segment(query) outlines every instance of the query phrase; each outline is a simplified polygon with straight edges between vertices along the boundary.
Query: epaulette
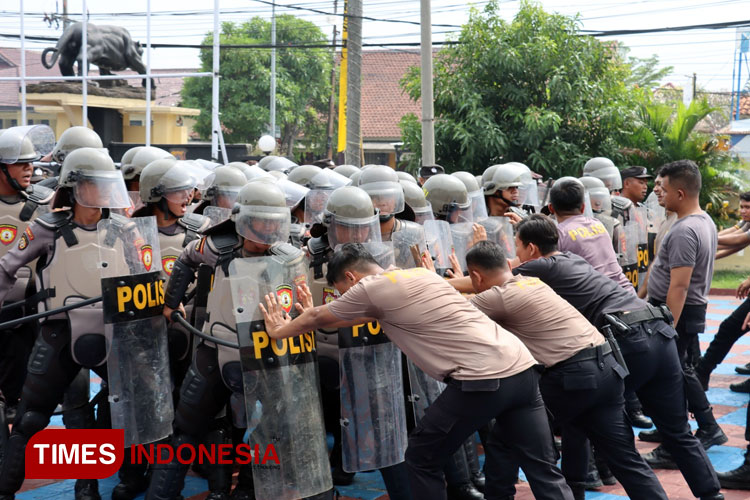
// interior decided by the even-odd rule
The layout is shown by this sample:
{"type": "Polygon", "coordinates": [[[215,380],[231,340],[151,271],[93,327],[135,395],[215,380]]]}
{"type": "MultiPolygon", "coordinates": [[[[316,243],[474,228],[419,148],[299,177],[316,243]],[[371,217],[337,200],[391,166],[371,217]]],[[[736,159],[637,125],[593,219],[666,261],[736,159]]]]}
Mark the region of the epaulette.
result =
{"type": "MultiPolygon", "coordinates": [[[[20,212],[19,217],[22,221],[29,221],[32,217],[39,205],[45,205],[50,203],[55,194],[55,189],[50,187],[39,184],[32,185],[30,192],[24,193],[25,199],[26,200],[20,212]]],[[[55,187],[57,183],[55,178],[55,180],[55,187]]]]}
{"type": "Polygon", "coordinates": [[[187,214],[178,220],[178,224],[182,226],[186,229],[185,236],[182,245],[184,247],[192,241],[198,238],[203,229],[207,229],[210,225],[210,219],[200,214],[190,213],[192,214],[187,214]]]}
{"type": "Polygon", "coordinates": [[[72,210],[65,210],[61,211],[48,212],[35,220],[42,226],[56,233],[56,237],[60,234],[68,247],[75,246],[78,242],[77,238],[73,232],[71,227],[71,223],[73,216],[72,210]]]}

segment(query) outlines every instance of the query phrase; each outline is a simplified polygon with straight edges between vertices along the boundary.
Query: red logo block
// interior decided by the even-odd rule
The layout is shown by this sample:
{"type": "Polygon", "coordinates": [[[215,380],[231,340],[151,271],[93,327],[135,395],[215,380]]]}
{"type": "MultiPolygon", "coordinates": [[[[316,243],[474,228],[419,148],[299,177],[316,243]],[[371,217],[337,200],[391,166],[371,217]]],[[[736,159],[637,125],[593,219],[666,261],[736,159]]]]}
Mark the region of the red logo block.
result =
{"type": "Polygon", "coordinates": [[[124,445],[124,430],[120,429],[79,430],[75,429],[51,429],[38,432],[30,440],[25,451],[25,478],[30,479],[103,479],[111,476],[118,471],[123,461],[124,445]]]}

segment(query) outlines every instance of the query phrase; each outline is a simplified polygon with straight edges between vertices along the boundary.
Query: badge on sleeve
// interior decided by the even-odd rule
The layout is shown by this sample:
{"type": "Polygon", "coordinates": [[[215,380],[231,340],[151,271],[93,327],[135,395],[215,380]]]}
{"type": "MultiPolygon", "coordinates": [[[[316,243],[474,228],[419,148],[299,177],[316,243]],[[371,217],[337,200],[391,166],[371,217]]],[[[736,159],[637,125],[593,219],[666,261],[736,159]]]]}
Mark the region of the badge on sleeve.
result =
{"type": "Polygon", "coordinates": [[[29,240],[26,233],[23,233],[19,241],[18,248],[20,251],[25,250],[29,244],[29,240]]]}
{"type": "Polygon", "coordinates": [[[15,239],[17,235],[17,226],[12,225],[8,224],[0,225],[0,243],[6,246],[11,244],[15,239]]]}

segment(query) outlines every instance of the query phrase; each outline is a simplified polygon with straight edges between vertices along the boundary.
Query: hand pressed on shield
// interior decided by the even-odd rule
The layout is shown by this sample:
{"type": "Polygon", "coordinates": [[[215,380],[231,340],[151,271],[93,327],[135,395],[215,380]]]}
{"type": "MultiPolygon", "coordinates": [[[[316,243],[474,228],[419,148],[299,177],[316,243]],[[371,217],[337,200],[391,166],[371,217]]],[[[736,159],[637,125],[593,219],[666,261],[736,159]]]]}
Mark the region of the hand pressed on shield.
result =
{"type": "Polygon", "coordinates": [[[261,303],[259,303],[259,307],[264,317],[266,332],[271,336],[284,326],[288,324],[292,321],[288,314],[286,314],[274,293],[270,293],[265,296],[266,307],[261,303]]]}
{"type": "Polygon", "coordinates": [[[454,249],[450,254],[449,258],[452,268],[447,270],[446,273],[449,278],[459,277],[463,276],[463,272],[460,264],[454,249]]]}
{"type": "Polygon", "coordinates": [[[422,261],[423,267],[427,269],[432,272],[436,272],[433,259],[428,251],[425,251],[422,255],[422,261]]]}
{"type": "Polygon", "coordinates": [[[472,239],[470,242],[469,247],[473,247],[477,242],[487,240],[487,235],[485,227],[477,223],[473,223],[472,228],[473,233],[472,235],[472,239]]]}
{"type": "Polygon", "coordinates": [[[307,310],[312,309],[314,306],[312,296],[310,290],[306,284],[302,284],[297,287],[297,291],[299,302],[295,304],[296,309],[300,314],[307,310]]]}

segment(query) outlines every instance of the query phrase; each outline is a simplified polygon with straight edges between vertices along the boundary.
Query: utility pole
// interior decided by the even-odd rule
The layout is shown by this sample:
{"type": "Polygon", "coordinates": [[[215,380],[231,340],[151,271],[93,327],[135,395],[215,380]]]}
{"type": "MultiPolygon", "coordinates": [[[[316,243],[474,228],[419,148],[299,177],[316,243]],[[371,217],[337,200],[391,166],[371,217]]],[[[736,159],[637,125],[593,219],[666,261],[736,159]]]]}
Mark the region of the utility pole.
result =
{"type": "MultiPolygon", "coordinates": [[[[272,47],[271,52],[271,72],[270,95],[270,134],[275,140],[276,136],[276,47],[276,29],[275,6],[275,1],[272,1],[272,12],[271,35],[271,43],[272,47]]],[[[291,155],[291,151],[287,153],[291,155]]]]}
{"type": "Polygon", "coordinates": [[[420,0],[421,20],[421,94],[422,116],[422,166],[435,165],[434,111],[433,98],[432,44],[431,31],[431,0],[420,0]]]}
{"type": "Polygon", "coordinates": [[[68,0],[63,0],[63,30],[65,30],[71,22],[68,16],[68,0]]]}
{"type": "MultiPolygon", "coordinates": [[[[331,92],[329,100],[329,109],[327,129],[327,143],[326,158],[333,159],[333,146],[332,142],[333,138],[333,127],[334,123],[333,116],[335,112],[335,97],[336,75],[335,59],[336,54],[337,28],[334,22],[332,42],[333,48],[332,55],[331,82],[331,92]]],[[[338,1],[334,0],[334,15],[336,15],[338,1]]]]}
{"type": "Polygon", "coordinates": [[[348,55],[347,78],[346,138],[345,163],[361,167],[361,124],[360,120],[361,100],[361,76],[362,54],[362,0],[348,0],[348,33],[347,48],[348,55]]]}
{"type": "Polygon", "coordinates": [[[697,96],[697,75],[694,71],[692,78],[692,100],[696,100],[697,96]]]}

